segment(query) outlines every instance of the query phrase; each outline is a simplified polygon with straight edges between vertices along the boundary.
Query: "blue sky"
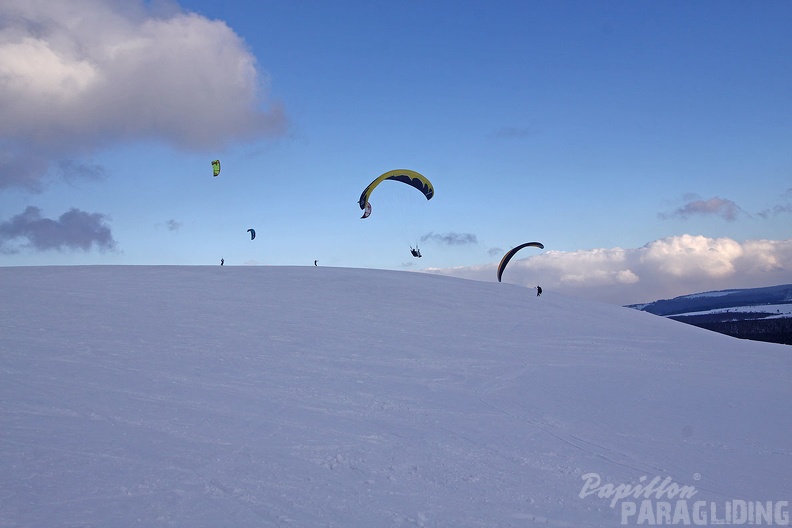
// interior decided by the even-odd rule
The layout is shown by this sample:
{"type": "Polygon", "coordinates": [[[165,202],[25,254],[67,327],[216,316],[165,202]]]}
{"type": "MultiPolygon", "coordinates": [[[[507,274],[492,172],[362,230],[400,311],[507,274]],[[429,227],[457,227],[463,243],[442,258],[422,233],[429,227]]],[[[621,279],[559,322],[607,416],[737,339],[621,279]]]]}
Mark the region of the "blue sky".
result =
{"type": "Polygon", "coordinates": [[[194,264],[267,265],[320,265],[422,270],[495,281],[495,267],[506,250],[530,239],[544,242],[545,252],[517,254],[503,280],[617,302],[636,302],[707,289],[771,285],[792,280],[792,44],[788,35],[792,6],[788,1],[739,2],[379,1],[122,2],[79,0],[70,3],[10,0],[0,8],[0,265],[123,264],[194,264]],[[437,194],[428,202],[385,183],[372,195],[373,216],[363,221],[356,202],[363,188],[381,173],[398,168],[417,170],[432,180],[437,194]],[[213,179],[209,162],[217,158],[224,164],[221,176],[213,179]],[[411,241],[421,243],[423,259],[408,255],[411,241]],[[246,229],[256,228],[257,239],[251,242],[246,229]]]}

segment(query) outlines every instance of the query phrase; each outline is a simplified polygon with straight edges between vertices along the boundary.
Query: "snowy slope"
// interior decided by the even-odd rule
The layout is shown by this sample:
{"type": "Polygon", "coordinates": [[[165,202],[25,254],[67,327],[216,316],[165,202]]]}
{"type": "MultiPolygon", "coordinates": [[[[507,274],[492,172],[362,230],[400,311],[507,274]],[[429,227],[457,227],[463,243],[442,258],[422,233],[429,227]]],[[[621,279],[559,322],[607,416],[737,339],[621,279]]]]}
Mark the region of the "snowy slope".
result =
{"type": "Polygon", "coordinates": [[[774,313],[779,305],[787,305],[782,311],[787,312],[792,309],[792,284],[786,284],[769,287],[725,290],[705,292],[680,296],[672,299],[665,299],[643,304],[631,305],[629,307],[663,316],[689,315],[706,312],[717,313],[729,310],[733,313],[752,313],[772,305],[774,313]]]}
{"type": "Polygon", "coordinates": [[[685,505],[712,523],[745,503],[770,504],[776,523],[790,512],[783,502],[792,500],[792,355],[788,346],[738,340],[634,310],[553,295],[506,284],[470,281],[419,273],[312,267],[44,267],[0,269],[0,527],[346,527],[441,526],[445,527],[610,526],[639,523],[629,508],[635,504],[662,521],[666,502],[679,509],[680,497],[663,490],[618,500],[612,490],[661,478],[695,492],[685,505]]]}
{"type": "Polygon", "coordinates": [[[785,303],[781,304],[753,305],[742,306],[731,308],[715,308],[702,311],[690,312],[680,315],[689,316],[714,315],[723,316],[724,319],[743,319],[752,315],[765,319],[784,318],[792,318],[792,303],[785,303]]]}
{"type": "Polygon", "coordinates": [[[664,299],[645,304],[629,305],[628,307],[671,318],[679,321],[740,338],[788,344],[792,344],[792,283],[770,287],[713,291],[681,296],[671,299],[664,299]]]}

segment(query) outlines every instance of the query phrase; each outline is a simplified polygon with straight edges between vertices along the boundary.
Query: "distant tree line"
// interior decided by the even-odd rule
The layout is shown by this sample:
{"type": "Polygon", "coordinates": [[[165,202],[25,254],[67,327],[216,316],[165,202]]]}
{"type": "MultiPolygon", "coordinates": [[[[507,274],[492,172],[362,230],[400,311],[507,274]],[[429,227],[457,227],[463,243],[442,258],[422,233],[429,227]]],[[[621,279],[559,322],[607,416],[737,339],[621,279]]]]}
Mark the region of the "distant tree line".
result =
{"type": "Polygon", "coordinates": [[[771,316],[771,313],[734,313],[730,314],[713,314],[693,316],[673,316],[669,318],[706,329],[739,338],[760,341],[771,342],[792,345],[792,318],[756,318],[771,316]],[[737,320],[723,320],[724,316],[737,320]]]}

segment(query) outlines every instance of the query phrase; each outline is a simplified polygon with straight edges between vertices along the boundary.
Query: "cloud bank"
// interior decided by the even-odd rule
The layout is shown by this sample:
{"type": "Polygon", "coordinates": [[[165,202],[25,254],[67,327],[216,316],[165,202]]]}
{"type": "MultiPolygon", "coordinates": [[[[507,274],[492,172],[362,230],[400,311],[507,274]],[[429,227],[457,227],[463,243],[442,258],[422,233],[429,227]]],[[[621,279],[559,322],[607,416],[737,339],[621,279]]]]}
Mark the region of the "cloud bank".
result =
{"type": "MultiPolygon", "coordinates": [[[[602,248],[569,252],[548,250],[541,254],[511,260],[503,275],[503,281],[530,287],[541,285],[545,291],[557,291],[563,294],[621,304],[645,302],[696,292],[734,288],[743,288],[792,283],[792,240],[749,240],[741,243],[729,238],[712,238],[686,234],[657,240],[638,248],[602,248]]],[[[479,280],[496,281],[497,261],[487,265],[479,266],[426,270],[435,273],[479,280]]]]}
{"type": "Polygon", "coordinates": [[[19,253],[23,248],[36,251],[57,250],[75,250],[88,251],[95,246],[101,250],[111,250],[117,247],[110,228],[106,223],[107,218],[99,213],[88,213],[74,208],[61,215],[57,220],[43,217],[40,208],[29,206],[23,212],[0,224],[0,253],[19,253]]]}
{"type": "Polygon", "coordinates": [[[174,9],[157,13],[140,0],[71,0],[63,3],[46,0],[4,0],[0,5],[0,188],[16,186],[39,191],[42,178],[56,161],[75,167],[74,159],[120,140],[160,139],[180,148],[195,149],[221,146],[227,142],[282,134],[286,121],[281,108],[276,105],[263,106],[267,80],[242,39],[223,22],[174,9]]]}
{"type": "Polygon", "coordinates": [[[742,210],[734,201],[717,197],[715,197],[705,200],[698,199],[692,200],[670,213],[660,213],[660,217],[665,219],[674,218],[688,219],[692,216],[718,216],[728,221],[735,221],[742,210]]]}
{"type": "Polygon", "coordinates": [[[423,242],[430,241],[444,245],[465,245],[476,244],[478,243],[476,235],[471,233],[458,233],[454,232],[442,233],[437,233],[431,232],[421,236],[420,241],[423,242]]]}

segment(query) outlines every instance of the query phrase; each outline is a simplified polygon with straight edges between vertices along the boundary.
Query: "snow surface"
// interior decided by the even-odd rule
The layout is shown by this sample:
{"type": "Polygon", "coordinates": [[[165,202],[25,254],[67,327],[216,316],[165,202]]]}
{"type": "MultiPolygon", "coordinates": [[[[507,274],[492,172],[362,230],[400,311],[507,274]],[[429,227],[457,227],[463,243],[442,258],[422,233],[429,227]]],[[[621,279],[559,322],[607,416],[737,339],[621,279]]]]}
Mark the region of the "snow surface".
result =
{"type": "Polygon", "coordinates": [[[686,298],[690,299],[712,297],[720,297],[730,295],[734,293],[739,292],[741,290],[730,289],[732,290],[727,290],[711,291],[693,294],[684,295],[677,298],[686,298]]]}
{"type": "MultiPolygon", "coordinates": [[[[695,498],[716,508],[706,521],[712,524],[734,500],[773,502],[781,522],[792,494],[792,347],[740,340],[632,309],[584,301],[495,282],[479,282],[419,273],[317,267],[0,267],[0,527],[395,527],[620,526],[626,500],[614,500],[603,486],[598,493],[583,494],[584,475],[595,473],[610,487],[646,483],[657,477],[695,488],[695,498]]],[[[670,499],[659,494],[644,500],[653,508],[670,499]]]]}
{"type": "MultiPolygon", "coordinates": [[[[792,304],[788,303],[783,304],[773,304],[751,305],[740,306],[725,308],[719,308],[701,311],[688,312],[677,314],[673,314],[674,317],[684,316],[685,317],[705,315],[724,314],[733,313],[738,316],[754,313],[767,313],[772,314],[761,319],[788,318],[792,317],[792,304]]],[[[745,317],[735,317],[735,320],[741,320],[745,317]]]]}

